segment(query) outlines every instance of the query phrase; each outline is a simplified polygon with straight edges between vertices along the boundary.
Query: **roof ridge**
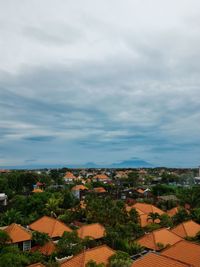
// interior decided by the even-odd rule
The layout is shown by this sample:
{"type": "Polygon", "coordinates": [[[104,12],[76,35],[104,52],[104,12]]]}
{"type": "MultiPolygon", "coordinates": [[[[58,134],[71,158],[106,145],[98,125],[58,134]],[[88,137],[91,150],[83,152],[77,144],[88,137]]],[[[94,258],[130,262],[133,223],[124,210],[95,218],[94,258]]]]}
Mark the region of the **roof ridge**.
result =
{"type": "MultiPolygon", "coordinates": [[[[157,255],[173,260],[174,261],[176,261],[182,263],[191,267],[193,267],[195,266],[186,262],[184,262],[180,260],[173,258],[169,257],[171,256],[160,254],[157,255]]],[[[155,253],[154,252],[154,254],[155,254],[155,253]]]]}

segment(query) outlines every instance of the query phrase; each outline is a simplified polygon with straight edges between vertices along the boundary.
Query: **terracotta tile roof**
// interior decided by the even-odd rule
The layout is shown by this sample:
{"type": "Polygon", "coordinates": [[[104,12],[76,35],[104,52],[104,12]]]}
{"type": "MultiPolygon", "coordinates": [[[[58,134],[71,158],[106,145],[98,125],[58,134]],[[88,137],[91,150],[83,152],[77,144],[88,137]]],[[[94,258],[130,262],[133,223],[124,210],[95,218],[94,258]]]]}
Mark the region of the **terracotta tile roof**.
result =
{"type": "Polygon", "coordinates": [[[195,222],[191,220],[189,221],[187,221],[180,224],[175,227],[176,228],[171,229],[172,232],[182,237],[182,238],[189,237],[195,237],[198,232],[200,232],[200,225],[195,222]]]}
{"type": "Polygon", "coordinates": [[[182,240],[182,238],[165,228],[163,228],[154,231],[150,233],[146,234],[142,237],[137,240],[138,243],[142,246],[150,249],[159,251],[160,249],[161,248],[157,245],[159,244],[163,244],[165,246],[174,244],[181,240],[182,240]]]}
{"type": "Polygon", "coordinates": [[[67,226],[65,224],[58,220],[47,216],[44,216],[41,218],[29,225],[30,229],[41,232],[46,233],[52,238],[57,237],[61,237],[65,231],[67,232],[71,232],[72,230],[67,226]]]}
{"type": "Polygon", "coordinates": [[[102,187],[97,187],[93,189],[95,191],[93,192],[99,193],[103,193],[107,191],[102,187]]]}
{"type": "Polygon", "coordinates": [[[64,267],[85,267],[88,262],[92,260],[96,262],[98,264],[102,263],[106,264],[108,263],[108,259],[115,253],[115,251],[105,245],[103,245],[101,246],[86,250],[83,252],[64,262],[59,266],[64,267]]]}
{"type": "MultiPolygon", "coordinates": [[[[149,224],[153,223],[152,219],[149,219],[148,214],[140,214],[139,217],[140,226],[143,227],[145,227],[149,224]]],[[[153,222],[156,223],[160,223],[160,219],[157,219],[153,222]]]]}
{"type": "Polygon", "coordinates": [[[80,190],[87,190],[88,188],[86,186],[82,185],[77,185],[73,187],[72,188],[71,190],[73,191],[80,190]]]}
{"type": "Polygon", "coordinates": [[[169,266],[178,267],[190,267],[191,265],[184,263],[181,262],[170,258],[163,255],[159,255],[154,253],[149,253],[147,254],[141,258],[137,260],[133,263],[131,267],[153,267],[151,266],[160,267],[171,267],[169,266]]]}
{"type": "Polygon", "coordinates": [[[106,180],[110,178],[106,175],[104,174],[103,174],[98,174],[94,176],[95,179],[106,180]]]}
{"type": "Polygon", "coordinates": [[[137,190],[138,193],[143,194],[144,194],[145,190],[144,190],[140,188],[140,189],[137,190]]]}
{"type": "Polygon", "coordinates": [[[194,244],[196,243],[189,242],[185,240],[183,240],[175,244],[169,248],[165,249],[161,254],[177,260],[190,264],[195,267],[199,267],[200,265],[200,245],[194,244]]]}
{"type": "Polygon", "coordinates": [[[12,241],[11,242],[11,243],[15,243],[31,240],[32,237],[31,232],[26,229],[20,225],[14,223],[10,225],[5,228],[4,231],[8,233],[12,241]]]}
{"type": "Polygon", "coordinates": [[[34,189],[33,188],[32,193],[42,193],[44,191],[42,189],[38,188],[34,189]]]}
{"type": "Polygon", "coordinates": [[[151,204],[141,203],[137,203],[132,206],[132,207],[137,209],[138,210],[142,211],[143,213],[147,214],[151,213],[151,212],[160,214],[160,215],[164,214],[164,211],[163,211],[155,206],[151,204]]]}
{"type": "Polygon", "coordinates": [[[36,263],[34,264],[29,265],[26,267],[44,267],[46,266],[41,263],[36,263]]]}
{"type": "Polygon", "coordinates": [[[103,237],[104,237],[105,229],[103,225],[102,227],[102,225],[98,223],[93,223],[95,224],[84,225],[77,230],[78,236],[81,238],[90,237],[94,239],[99,239],[103,237]]]}
{"type": "Polygon", "coordinates": [[[56,248],[56,245],[51,241],[47,242],[44,246],[34,246],[31,250],[32,252],[39,251],[41,254],[49,256],[54,252],[55,252],[56,248]]]}
{"type": "Polygon", "coordinates": [[[178,214],[178,207],[175,207],[167,211],[167,214],[171,217],[173,217],[177,212],[178,214]]]}
{"type": "Polygon", "coordinates": [[[77,179],[76,175],[75,177],[74,174],[70,172],[66,172],[65,176],[64,177],[64,178],[69,179],[77,179]]]}

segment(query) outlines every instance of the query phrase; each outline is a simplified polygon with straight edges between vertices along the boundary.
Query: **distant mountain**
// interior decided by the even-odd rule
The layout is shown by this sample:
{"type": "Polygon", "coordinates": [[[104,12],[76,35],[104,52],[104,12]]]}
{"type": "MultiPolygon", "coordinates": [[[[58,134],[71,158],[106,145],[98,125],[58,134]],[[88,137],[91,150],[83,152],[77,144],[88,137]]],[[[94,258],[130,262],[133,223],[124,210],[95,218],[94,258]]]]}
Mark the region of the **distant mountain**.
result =
{"type": "Polygon", "coordinates": [[[41,164],[42,165],[34,164],[30,164],[18,166],[0,166],[0,169],[34,169],[53,168],[61,168],[65,167],[72,168],[140,168],[144,167],[149,168],[154,167],[153,165],[143,160],[137,159],[138,158],[134,158],[132,159],[123,161],[116,163],[112,163],[107,165],[105,164],[98,164],[94,162],[90,162],[83,164],[54,164],[50,165],[50,164],[45,165],[41,164]]]}
{"type": "Polygon", "coordinates": [[[145,167],[149,168],[154,166],[153,165],[143,160],[137,159],[133,159],[131,160],[127,160],[117,163],[113,163],[111,166],[114,168],[136,168],[145,167]]]}

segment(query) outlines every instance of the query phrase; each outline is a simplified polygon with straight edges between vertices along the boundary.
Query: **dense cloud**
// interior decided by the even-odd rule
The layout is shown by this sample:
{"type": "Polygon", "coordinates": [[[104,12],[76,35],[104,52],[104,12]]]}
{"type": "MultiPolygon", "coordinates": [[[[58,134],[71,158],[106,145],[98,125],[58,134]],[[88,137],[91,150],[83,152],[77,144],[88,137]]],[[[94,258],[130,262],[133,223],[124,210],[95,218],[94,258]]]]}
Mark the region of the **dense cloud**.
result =
{"type": "Polygon", "coordinates": [[[199,25],[200,2],[196,1],[160,1],[156,0],[98,1],[26,1],[18,1],[0,2],[0,32],[1,36],[0,47],[0,166],[36,163],[48,164],[55,163],[64,164],[90,161],[108,163],[136,157],[147,161],[155,165],[178,166],[194,166],[200,163],[199,147],[200,143],[200,112],[199,108],[200,98],[200,42],[199,25]]]}

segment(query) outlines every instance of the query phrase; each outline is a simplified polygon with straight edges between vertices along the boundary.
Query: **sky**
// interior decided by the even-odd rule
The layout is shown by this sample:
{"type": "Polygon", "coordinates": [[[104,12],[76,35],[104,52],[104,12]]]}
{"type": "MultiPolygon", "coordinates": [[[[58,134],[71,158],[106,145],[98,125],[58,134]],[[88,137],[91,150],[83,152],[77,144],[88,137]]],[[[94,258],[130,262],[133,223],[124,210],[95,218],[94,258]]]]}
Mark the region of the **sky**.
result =
{"type": "Polygon", "coordinates": [[[54,0],[0,0],[0,166],[43,165],[59,164],[64,165],[91,162],[106,164],[132,159],[142,160],[157,166],[180,167],[191,167],[200,165],[200,19],[200,0],[100,0],[54,0]]]}

